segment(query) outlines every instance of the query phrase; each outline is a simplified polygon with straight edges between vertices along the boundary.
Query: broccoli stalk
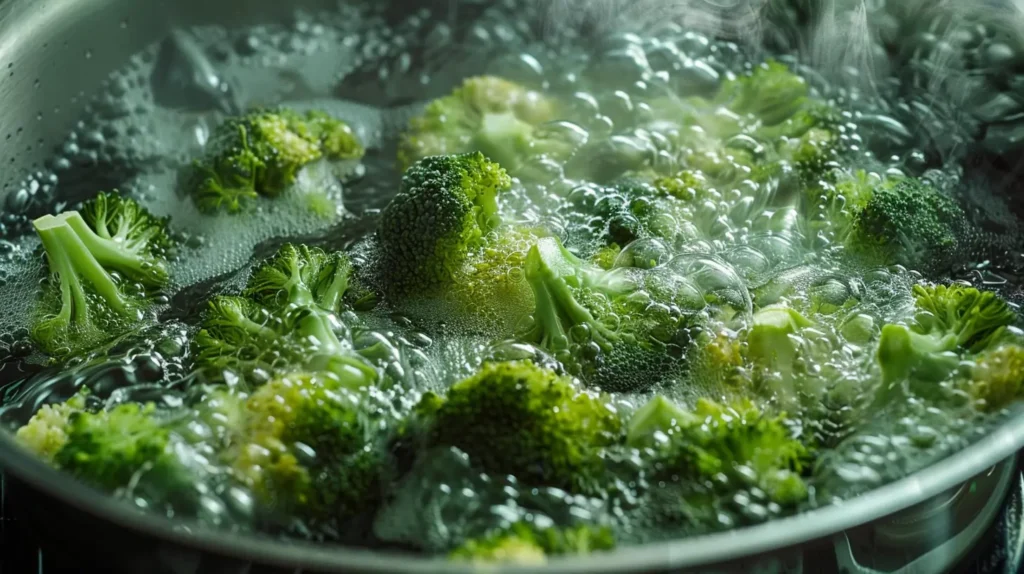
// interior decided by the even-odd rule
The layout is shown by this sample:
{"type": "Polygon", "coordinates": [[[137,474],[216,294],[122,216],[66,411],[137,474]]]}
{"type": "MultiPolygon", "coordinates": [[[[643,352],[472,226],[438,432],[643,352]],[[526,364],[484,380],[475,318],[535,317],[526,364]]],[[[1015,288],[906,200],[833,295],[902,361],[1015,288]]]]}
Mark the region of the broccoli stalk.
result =
{"type": "Polygon", "coordinates": [[[265,110],[260,109],[228,119],[217,127],[211,136],[206,155],[194,162],[194,178],[189,187],[197,206],[207,212],[222,210],[233,213],[241,211],[260,196],[271,197],[280,196],[294,184],[300,171],[307,166],[322,159],[330,161],[354,160],[363,157],[364,150],[349,126],[321,111],[311,111],[303,114],[287,109],[265,110]]]}
{"type": "Polygon", "coordinates": [[[31,328],[33,339],[49,354],[62,355],[79,351],[121,334],[140,320],[140,310],[146,307],[145,291],[157,289],[167,284],[166,256],[171,243],[166,233],[167,220],[154,217],[132,200],[109,194],[101,194],[85,204],[81,212],[70,211],[55,215],[45,215],[32,222],[46,253],[50,274],[31,328]],[[130,290],[121,277],[137,282],[142,287],[130,290]]]}

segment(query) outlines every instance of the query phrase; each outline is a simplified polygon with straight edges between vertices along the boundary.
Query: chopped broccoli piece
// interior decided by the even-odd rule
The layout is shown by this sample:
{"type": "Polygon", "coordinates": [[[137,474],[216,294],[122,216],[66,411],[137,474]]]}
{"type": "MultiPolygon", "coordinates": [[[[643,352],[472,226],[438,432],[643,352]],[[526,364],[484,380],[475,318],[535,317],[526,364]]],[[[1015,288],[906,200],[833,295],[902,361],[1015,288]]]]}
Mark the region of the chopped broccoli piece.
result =
{"type": "Polygon", "coordinates": [[[780,373],[788,377],[792,372],[794,360],[798,353],[797,343],[791,339],[802,328],[812,326],[814,323],[793,309],[782,305],[773,305],[762,309],[755,313],[751,328],[746,332],[747,355],[754,364],[780,373]]]}
{"type": "Polygon", "coordinates": [[[565,367],[591,385],[610,391],[633,390],[658,384],[672,377],[690,341],[690,329],[702,321],[702,315],[676,304],[672,290],[639,289],[647,283],[642,271],[629,269],[602,270],[574,256],[556,238],[542,238],[531,249],[526,258],[525,276],[534,294],[533,321],[516,336],[524,342],[538,345],[553,354],[565,367]]]}
{"type": "Polygon", "coordinates": [[[46,404],[41,407],[26,424],[20,427],[16,433],[17,440],[27,448],[34,452],[45,460],[52,462],[54,456],[67,443],[71,416],[75,413],[85,410],[87,391],[81,391],[65,402],[54,404],[46,404]]]}
{"type": "Polygon", "coordinates": [[[485,363],[476,374],[453,385],[443,399],[431,393],[425,396],[417,410],[427,419],[428,444],[454,446],[467,453],[474,464],[489,472],[511,474],[528,484],[555,486],[575,492],[586,492],[595,487],[602,469],[601,450],[620,441],[622,423],[606,397],[577,390],[571,380],[527,361],[485,363]]]}
{"type": "Polygon", "coordinates": [[[558,105],[551,98],[510,81],[495,76],[478,76],[467,79],[449,95],[431,102],[420,116],[413,118],[399,143],[398,158],[399,168],[405,170],[424,157],[479,152],[504,166],[517,176],[524,161],[531,156],[548,155],[563,158],[570,154],[574,147],[572,142],[545,135],[539,125],[556,119],[558,105]]]}
{"type": "Polygon", "coordinates": [[[1005,344],[984,352],[975,360],[968,383],[968,391],[985,411],[994,411],[1004,408],[1018,399],[1024,394],[1024,348],[1016,344],[1005,344]]]}
{"type": "Polygon", "coordinates": [[[45,215],[35,220],[33,224],[46,253],[50,276],[44,287],[30,330],[32,337],[42,349],[54,356],[60,356],[84,350],[122,334],[140,321],[142,312],[149,304],[147,297],[168,283],[166,260],[171,243],[166,232],[167,219],[155,217],[133,200],[110,194],[101,194],[84,204],[81,211],[67,211],[55,216],[45,215]]]}
{"type": "Polygon", "coordinates": [[[469,540],[449,554],[450,560],[483,563],[514,563],[526,565],[536,565],[545,564],[547,556],[561,556],[584,555],[594,552],[612,550],[615,546],[614,536],[610,528],[585,525],[564,528],[554,527],[541,527],[527,522],[519,521],[508,527],[479,538],[469,540]]]}
{"type": "Polygon", "coordinates": [[[736,114],[753,116],[766,126],[775,126],[793,117],[808,100],[808,87],[804,79],[790,71],[787,66],[779,62],[770,60],[755,67],[750,74],[725,82],[713,102],[727,107],[736,114]]]}
{"type": "Polygon", "coordinates": [[[388,289],[400,293],[413,291],[422,292],[451,282],[452,278],[463,266],[470,251],[483,245],[483,238],[500,224],[497,199],[498,194],[508,189],[512,183],[504,169],[477,152],[457,155],[427,157],[414,164],[404,173],[400,191],[382,212],[377,235],[382,253],[384,272],[388,289]]]}
{"type": "Polygon", "coordinates": [[[196,205],[203,211],[218,211],[239,212],[259,196],[274,197],[281,195],[294,183],[300,170],[307,165],[323,158],[334,161],[362,158],[364,150],[349,126],[319,110],[303,114],[287,109],[259,109],[226,120],[216,128],[210,138],[206,155],[195,163],[195,176],[190,185],[196,205]]]}
{"type": "Polygon", "coordinates": [[[894,263],[935,272],[948,268],[960,245],[960,238],[966,228],[965,214],[955,200],[921,180],[908,178],[877,185],[856,215],[855,230],[847,245],[852,252],[887,263],[894,263]]]}
{"type": "Polygon", "coordinates": [[[351,263],[343,253],[328,254],[320,249],[286,243],[276,254],[260,264],[250,278],[243,297],[217,296],[210,301],[200,330],[193,339],[196,366],[210,377],[216,380],[230,374],[263,382],[277,375],[298,371],[322,371],[331,373],[350,388],[362,388],[378,381],[378,372],[356,352],[349,341],[339,338],[338,333],[343,327],[334,313],[339,311],[351,284],[351,263]]]}
{"type": "Polygon", "coordinates": [[[886,384],[909,379],[925,382],[937,382],[946,379],[959,365],[961,353],[979,353],[989,348],[999,340],[1006,328],[1016,320],[1016,313],[996,294],[960,284],[944,285],[931,285],[917,284],[912,288],[918,312],[909,325],[889,324],[882,328],[877,357],[886,384]]]}
{"type": "Polygon", "coordinates": [[[246,296],[275,312],[282,311],[291,306],[316,306],[328,312],[336,313],[342,311],[345,298],[354,282],[352,262],[346,254],[339,252],[328,253],[319,248],[298,244],[287,243],[278,250],[275,255],[262,262],[254,271],[245,292],[246,296]]]}
{"type": "Polygon", "coordinates": [[[337,379],[305,373],[297,373],[272,380],[252,393],[245,402],[240,429],[228,454],[235,476],[253,491],[269,513],[268,519],[287,523],[298,518],[315,523],[346,520],[373,508],[380,498],[380,473],[384,466],[380,456],[367,441],[367,431],[360,417],[360,398],[337,379]]]}
{"type": "Polygon", "coordinates": [[[801,442],[794,438],[786,425],[786,415],[768,417],[746,398],[726,405],[706,399],[699,399],[693,412],[684,411],[663,397],[655,397],[651,402],[637,411],[633,418],[640,417],[636,423],[630,422],[634,432],[630,438],[631,443],[645,445],[657,477],[668,482],[692,482],[696,488],[705,481],[724,491],[755,487],[766,493],[769,500],[781,506],[792,506],[806,500],[808,489],[800,474],[808,460],[809,452],[801,442]]]}

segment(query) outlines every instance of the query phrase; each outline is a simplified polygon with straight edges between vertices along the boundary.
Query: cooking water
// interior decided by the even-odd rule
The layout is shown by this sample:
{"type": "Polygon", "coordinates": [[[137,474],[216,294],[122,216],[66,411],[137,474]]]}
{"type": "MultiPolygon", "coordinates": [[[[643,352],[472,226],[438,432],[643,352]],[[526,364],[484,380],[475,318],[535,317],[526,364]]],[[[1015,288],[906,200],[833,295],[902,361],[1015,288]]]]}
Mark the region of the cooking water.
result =
{"type": "MultiPolygon", "coordinates": [[[[353,245],[374,229],[374,217],[395,192],[400,175],[394,167],[396,135],[428,99],[446,94],[466,76],[488,72],[571,97],[574,121],[551,126],[569,138],[604,140],[618,152],[651,153],[653,143],[629,128],[651,110],[648,104],[658,93],[706,94],[751,59],[750,46],[712,40],[705,33],[723,22],[655,11],[658,3],[628,3],[650,17],[637,32],[600,31],[619,27],[615,2],[596,2],[587,24],[599,30],[598,39],[584,37],[575,22],[537,34],[528,16],[550,8],[564,15],[583,13],[576,2],[506,3],[486,7],[467,2],[458,12],[415,12],[388,23],[382,10],[347,7],[325,14],[297,14],[292,22],[240,31],[209,27],[184,30],[138,54],[111,77],[46,170],[30,175],[8,203],[9,212],[0,246],[0,343],[9,356],[0,374],[18,403],[2,411],[5,424],[21,425],[51,396],[67,397],[84,384],[112,402],[153,400],[170,407],[188,404],[193,379],[188,372],[188,339],[206,296],[243,285],[250,265],[288,239],[341,248],[353,245]],[[59,211],[101,190],[116,188],[138,199],[156,214],[170,216],[187,241],[170,270],[174,283],[158,309],[163,325],[69,369],[43,369],[27,338],[26,317],[45,264],[26,222],[42,213],[59,211]],[[368,150],[365,160],[341,181],[306,170],[297,192],[242,215],[201,213],[181,190],[180,175],[224,116],[256,104],[322,108],[351,124],[368,150]]],[[[540,523],[579,519],[615,523],[623,543],[675,538],[688,532],[661,531],[644,519],[648,500],[628,495],[643,485],[623,484],[620,500],[591,499],[552,489],[521,488],[514,480],[479,475],[460,452],[447,450],[420,460],[376,519],[372,531],[382,543],[443,550],[467,534],[525,517],[540,523]]],[[[916,399],[863,414],[852,432],[843,409],[821,416],[835,449],[822,457],[809,507],[853,496],[922,468],[978,439],[997,419],[955,418],[916,399]]],[[[785,224],[786,215],[738,213],[719,218],[721,243],[702,245],[717,262],[702,269],[703,285],[751,305],[751,285],[796,284],[851,289],[840,270],[832,278],[805,264],[827,239],[798,237],[765,241],[766,232],[785,224]]],[[[355,336],[385,341],[393,353],[388,371],[404,383],[372,397],[385,420],[397,420],[425,390],[441,388],[471,373],[485,353],[495,353],[487,338],[447,337],[445,328],[423,333],[414,327],[444,318],[426,309],[417,317],[380,315],[355,336]]],[[[915,172],[926,162],[917,147],[919,129],[890,112],[854,67],[841,90],[814,71],[805,71],[815,88],[843,103],[864,163],[879,173],[915,172]]],[[[548,167],[554,175],[548,184],[517,187],[513,199],[524,220],[572,235],[578,222],[558,219],[554,208],[562,201],[587,201],[587,189],[558,175],[560,166],[548,167]]],[[[224,484],[222,471],[198,449],[194,464],[208,469],[199,521],[242,530],[251,528],[252,493],[224,484]]],[[[717,502],[722,527],[772,514],[755,491],[717,502]]],[[[837,365],[850,373],[825,394],[853,405],[864,386],[855,369],[864,351],[836,352],[837,365]]],[[[875,67],[877,54],[851,37],[841,58],[838,50],[811,49],[811,64],[852,63],[875,67]]],[[[914,279],[913,273],[892,269],[873,275],[874,293],[894,293],[914,279]]],[[[958,169],[932,165],[929,175],[938,185],[953,185],[961,175],[958,169]]],[[[646,394],[621,393],[616,405],[627,413],[645,402],[646,394]]],[[[931,117],[931,127],[955,137],[961,130],[954,118],[931,117]]],[[[908,301],[876,294],[880,314],[894,313],[908,301]]],[[[657,242],[633,247],[657,258],[666,256],[657,242]]],[[[126,491],[120,495],[143,508],[148,504],[145,494],[126,491]]],[[[719,381],[693,380],[676,388],[713,388],[719,381]]],[[[509,357],[530,354],[522,345],[497,350],[509,357]]],[[[608,462],[626,469],[638,462],[626,459],[608,462]]]]}

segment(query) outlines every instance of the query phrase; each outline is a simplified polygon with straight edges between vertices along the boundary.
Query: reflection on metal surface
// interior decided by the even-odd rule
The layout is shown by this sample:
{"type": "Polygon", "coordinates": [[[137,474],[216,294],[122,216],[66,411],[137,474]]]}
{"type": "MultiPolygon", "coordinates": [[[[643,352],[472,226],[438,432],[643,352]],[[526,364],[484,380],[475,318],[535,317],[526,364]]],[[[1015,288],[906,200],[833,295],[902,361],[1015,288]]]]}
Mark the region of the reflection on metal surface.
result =
{"type": "MultiPolygon", "coordinates": [[[[990,526],[1007,499],[1007,493],[1016,478],[1017,456],[989,469],[963,484],[884,520],[848,531],[836,537],[834,541],[836,556],[840,572],[863,574],[878,574],[940,573],[947,572],[971,550],[990,526]]],[[[1020,492],[1015,490],[1014,494],[1019,501],[1020,492]]]]}

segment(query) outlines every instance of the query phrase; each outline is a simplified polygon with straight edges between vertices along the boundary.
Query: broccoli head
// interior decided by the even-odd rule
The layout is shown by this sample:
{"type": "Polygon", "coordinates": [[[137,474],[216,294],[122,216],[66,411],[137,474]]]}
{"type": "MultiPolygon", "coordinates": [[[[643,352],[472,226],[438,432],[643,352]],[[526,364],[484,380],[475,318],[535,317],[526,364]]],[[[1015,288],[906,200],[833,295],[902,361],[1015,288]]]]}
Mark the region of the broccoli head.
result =
{"type": "Polygon", "coordinates": [[[937,272],[947,269],[955,256],[966,226],[965,214],[956,201],[920,179],[906,178],[882,183],[875,187],[855,216],[854,229],[846,248],[856,254],[887,264],[895,263],[930,272],[937,272]]]}
{"type": "Polygon", "coordinates": [[[195,173],[190,189],[200,210],[238,212],[259,196],[274,197],[283,194],[295,181],[300,170],[307,165],[324,158],[330,161],[360,159],[365,152],[349,125],[318,110],[303,114],[287,109],[258,109],[242,115],[229,118],[218,126],[211,135],[206,155],[195,163],[195,173]]]}
{"type": "Polygon", "coordinates": [[[388,289],[400,293],[426,290],[450,283],[454,275],[462,269],[470,251],[483,245],[485,236],[496,228],[500,222],[498,210],[498,194],[510,188],[511,183],[506,171],[479,152],[458,155],[432,156],[418,161],[405,171],[399,192],[382,212],[377,234],[382,256],[383,269],[388,289]]]}
{"type": "Polygon", "coordinates": [[[959,284],[944,285],[918,284],[912,288],[917,313],[909,325],[889,324],[882,328],[876,359],[881,368],[884,383],[888,384],[909,379],[926,383],[943,381],[958,368],[961,353],[980,353],[991,347],[1000,339],[1006,328],[1016,320],[1016,314],[1003,299],[994,293],[959,284]]]}
{"type": "Polygon", "coordinates": [[[555,238],[542,238],[530,249],[525,262],[525,276],[534,294],[534,309],[531,321],[516,335],[521,341],[539,346],[552,354],[571,372],[589,384],[610,391],[633,390],[657,384],[672,376],[690,342],[690,330],[699,324],[703,316],[673,300],[674,290],[646,288],[655,283],[641,270],[619,268],[607,271],[581,260],[571,253],[555,238]]]}
{"type": "Polygon", "coordinates": [[[743,116],[752,116],[765,126],[774,126],[780,124],[793,117],[807,103],[809,92],[806,81],[782,63],[770,60],[755,67],[750,73],[725,82],[714,99],[714,103],[724,106],[734,113],[743,116]]]}
{"type": "Polygon", "coordinates": [[[59,356],[84,350],[122,334],[138,323],[153,294],[168,283],[167,256],[172,243],[167,234],[168,219],[155,217],[133,200],[105,193],[85,203],[80,211],[67,211],[55,216],[46,214],[32,222],[46,254],[50,277],[46,282],[30,328],[32,337],[41,348],[52,355],[59,356]]]}
{"type": "Polygon", "coordinates": [[[275,379],[257,389],[246,399],[241,416],[241,426],[227,454],[235,476],[255,493],[271,521],[289,521],[297,517],[310,523],[327,524],[348,519],[372,508],[379,499],[379,474],[382,469],[382,459],[367,441],[368,432],[359,414],[360,398],[336,378],[304,373],[297,373],[275,379]]]}
{"type": "Polygon", "coordinates": [[[547,96],[510,81],[495,76],[478,76],[467,79],[449,95],[430,102],[421,116],[413,118],[399,143],[398,156],[399,168],[405,170],[424,157],[479,152],[501,164],[517,175],[524,161],[531,156],[553,155],[560,160],[573,151],[572,142],[546,136],[540,127],[543,123],[555,120],[558,108],[557,103],[547,96]]]}
{"type": "Polygon", "coordinates": [[[811,456],[806,447],[794,437],[787,425],[786,414],[769,417],[748,400],[743,399],[724,404],[700,398],[692,411],[683,410],[665,397],[656,397],[634,414],[629,424],[628,443],[643,450],[650,459],[655,477],[667,483],[678,483],[694,489],[690,494],[700,500],[711,494],[730,494],[746,488],[757,488],[764,492],[770,501],[781,507],[791,507],[805,500],[808,494],[807,486],[800,474],[811,456]],[[714,493],[704,492],[705,485],[710,485],[714,493]]]}
{"type": "Polygon", "coordinates": [[[526,484],[554,486],[575,492],[585,492],[596,487],[602,468],[601,450],[620,441],[622,423],[606,397],[578,390],[570,379],[525,360],[484,364],[476,374],[453,385],[443,398],[428,393],[417,409],[426,422],[427,444],[453,446],[467,453],[473,463],[488,472],[514,475],[526,484]]]}
{"type": "Polygon", "coordinates": [[[355,280],[352,263],[348,256],[341,252],[326,252],[320,248],[298,244],[286,243],[275,254],[258,265],[253,272],[244,294],[274,312],[283,311],[290,307],[316,306],[328,312],[337,313],[343,310],[347,299],[350,304],[352,294],[364,291],[355,288],[355,280]]]}
{"type": "Polygon", "coordinates": [[[511,563],[527,565],[539,565],[545,563],[548,556],[563,556],[584,555],[595,552],[612,550],[615,546],[615,538],[610,528],[585,525],[562,528],[554,526],[541,527],[529,522],[519,521],[506,528],[501,529],[479,538],[469,540],[449,554],[450,560],[483,563],[511,563]]]}

